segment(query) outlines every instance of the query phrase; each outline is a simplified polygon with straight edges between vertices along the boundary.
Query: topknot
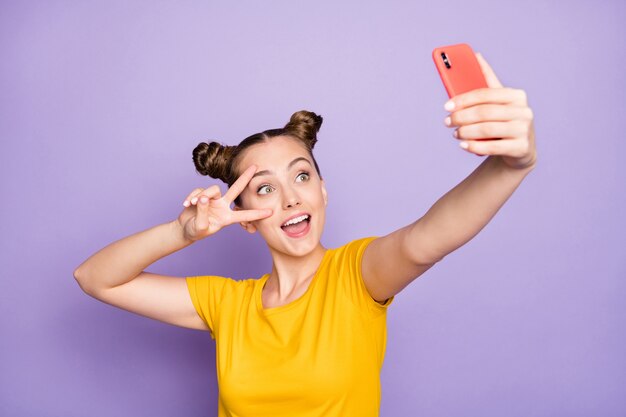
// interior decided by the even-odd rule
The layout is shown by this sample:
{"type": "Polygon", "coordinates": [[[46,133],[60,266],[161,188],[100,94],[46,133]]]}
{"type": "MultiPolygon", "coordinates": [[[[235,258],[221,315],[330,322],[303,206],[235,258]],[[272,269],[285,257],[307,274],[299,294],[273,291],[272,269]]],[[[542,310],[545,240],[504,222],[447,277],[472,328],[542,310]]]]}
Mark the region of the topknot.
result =
{"type": "Polygon", "coordinates": [[[229,177],[229,166],[232,153],[236,147],[234,146],[225,146],[219,143],[213,141],[209,143],[203,142],[197,145],[193,152],[193,159],[197,172],[203,175],[207,175],[213,178],[222,180],[224,182],[228,183],[229,177]]]}
{"type": "Polygon", "coordinates": [[[323,119],[321,116],[309,111],[302,110],[295,113],[291,116],[290,121],[286,124],[284,128],[287,133],[293,135],[307,144],[310,149],[313,149],[315,144],[317,141],[317,133],[322,125],[323,119]]]}

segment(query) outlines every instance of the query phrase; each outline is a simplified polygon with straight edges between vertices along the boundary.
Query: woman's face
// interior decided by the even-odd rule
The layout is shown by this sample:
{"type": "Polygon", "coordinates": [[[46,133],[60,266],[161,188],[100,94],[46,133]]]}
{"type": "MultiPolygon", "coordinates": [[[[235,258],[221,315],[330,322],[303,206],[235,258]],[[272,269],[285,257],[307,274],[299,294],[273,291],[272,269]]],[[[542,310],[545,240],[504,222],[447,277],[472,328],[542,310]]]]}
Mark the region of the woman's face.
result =
{"type": "Polygon", "coordinates": [[[272,216],[251,222],[243,222],[242,226],[249,232],[254,233],[257,229],[270,247],[293,256],[301,256],[314,250],[319,244],[325,221],[325,212],[327,201],[327,194],[323,180],[319,178],[311,158],[304,146],[296,139],[286,136],[272,137],[268,142],[255,145],[246,150],[238,165],[238,171],[242,172],[253,164],[257,166],[256,173],[240,195],[243,209],[256,209],[271,208],[273,212],[272,216]],[[301,236],[289,235],[282,226],[290,218],[304,214],[308,214],[308,232],[301,236]]]}

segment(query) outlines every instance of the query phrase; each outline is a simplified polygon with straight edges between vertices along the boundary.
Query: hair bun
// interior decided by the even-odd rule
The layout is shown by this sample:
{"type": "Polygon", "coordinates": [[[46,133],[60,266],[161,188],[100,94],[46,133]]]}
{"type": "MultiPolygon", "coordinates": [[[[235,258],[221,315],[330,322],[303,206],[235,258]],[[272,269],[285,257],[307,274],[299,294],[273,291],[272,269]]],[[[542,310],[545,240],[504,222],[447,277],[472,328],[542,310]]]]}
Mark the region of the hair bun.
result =
{"type": "Polygon", "coordinates": [[[203,175],[207,176],[227,182],[230,155],[231,155],[234,147],[230,146],[225,146],[219,143],[213,141],[209,143],[203,142],[199,143],[193,151],[193,161],[197,172],[203,175]]]}
{"type": "Polygon", "coordinates": [[[285,125],[284,129],[288,131],[288,133],[297,137],[309,145],[310,149],[312,149],[317,141],[317,133],[322,125],[323,119],[321,116],[309,111],[301,110],[292,115],[289,122],[285,125]]]}

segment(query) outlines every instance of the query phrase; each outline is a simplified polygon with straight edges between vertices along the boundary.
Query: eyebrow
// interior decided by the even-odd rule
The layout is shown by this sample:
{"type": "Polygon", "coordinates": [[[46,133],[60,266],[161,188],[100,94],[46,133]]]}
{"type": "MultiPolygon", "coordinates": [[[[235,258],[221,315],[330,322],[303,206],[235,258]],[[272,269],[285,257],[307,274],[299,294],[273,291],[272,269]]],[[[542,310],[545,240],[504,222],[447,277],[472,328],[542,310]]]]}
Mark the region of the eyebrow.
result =
{"type": "MultiPolygon", "coordinates": [[[[298,157],[290,162],[287,168],[288,170],[292,168],[293,165],[300,161],[305,161],[311,165],[310,161],[306,158],[302,157],[298,157]]],[[[274,175],[274,172],[273,172],[269,170],[263,170],[255,173],[251,179],[251,180],[256,177],[258,176],[269,175],[274,175]]]]}

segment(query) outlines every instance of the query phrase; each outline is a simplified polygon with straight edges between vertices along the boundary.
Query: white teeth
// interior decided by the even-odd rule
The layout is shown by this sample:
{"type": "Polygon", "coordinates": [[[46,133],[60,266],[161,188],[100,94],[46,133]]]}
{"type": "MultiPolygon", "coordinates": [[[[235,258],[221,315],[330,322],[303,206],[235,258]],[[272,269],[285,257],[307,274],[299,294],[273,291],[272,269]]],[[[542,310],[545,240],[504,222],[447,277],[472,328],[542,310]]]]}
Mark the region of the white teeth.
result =
{"type": "Polygon", "coordinates": [[[309,215],[303,215],[292,219],[284,224],[283,223],[283,227],[293,224],[298,223],[304,220],[309,218],[309,215]]]}

